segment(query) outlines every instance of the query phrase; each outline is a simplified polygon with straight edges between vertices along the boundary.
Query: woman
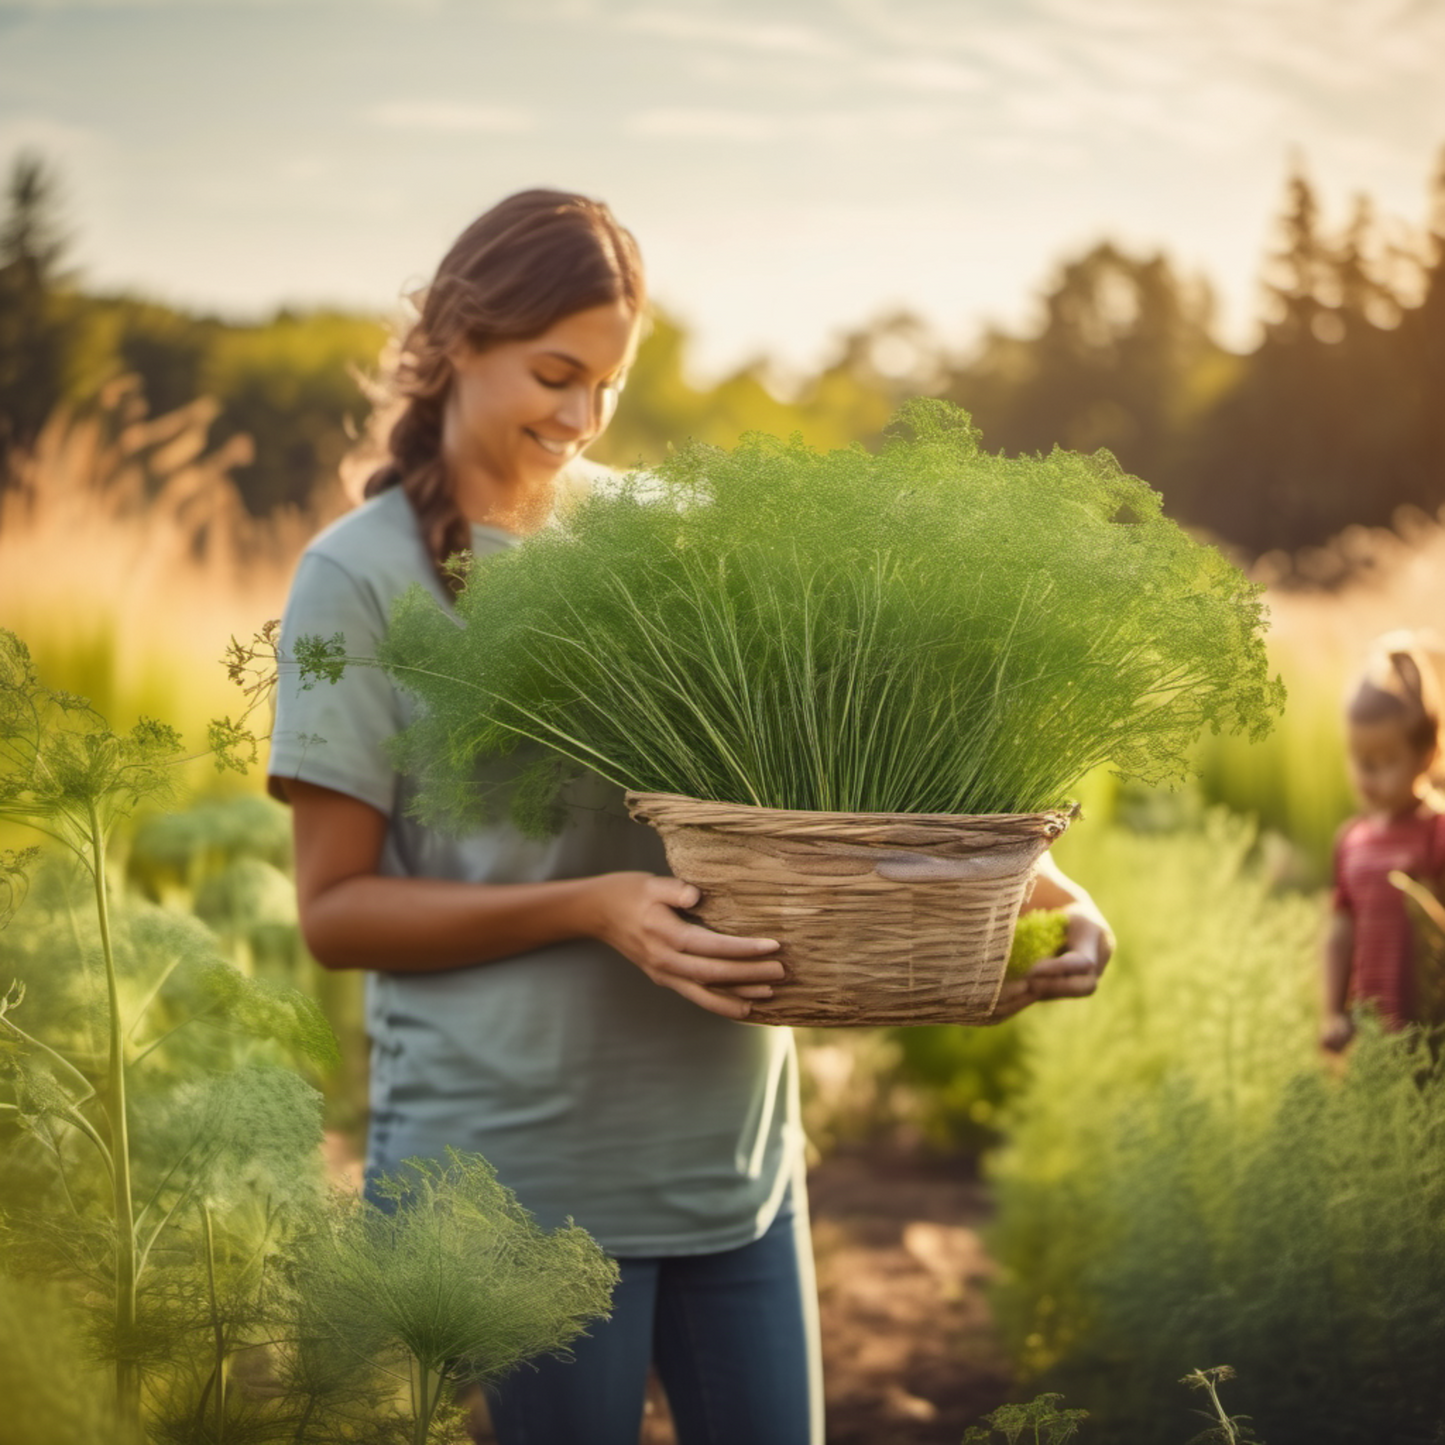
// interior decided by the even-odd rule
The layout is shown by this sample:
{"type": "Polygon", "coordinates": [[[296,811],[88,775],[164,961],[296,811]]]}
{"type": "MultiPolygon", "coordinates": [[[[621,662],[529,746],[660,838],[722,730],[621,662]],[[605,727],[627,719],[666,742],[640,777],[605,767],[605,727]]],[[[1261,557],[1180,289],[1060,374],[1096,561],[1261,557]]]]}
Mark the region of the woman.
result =
{"type": "MultiPolygon", "coordinates": [[[[412,783],[391,770],[384,743],[410,720],[412,703],[378,669],[352,668],[335,687],[282,687],[270,768],[273,791],[293,804],[301,922],[312,953],[328,968],[366,968],[373,1067],[368,1177],[452,1147],[481,1152],[545,1227],[574,1216],[621,1264],[613,1316],[577,1343],[573,1362],[543,1361],[503,1382],[491,1404],[499,1441],[636,1445],[649,1363],[657,1364],[683,1444],[807,1445],[822,1438],[815,1309],[802,1182],[795,1057],[788,1030],[737,1026],[783,975],[774,940],[726,938],[682,919],[697,891],[668,875],[656,835],[627,818],[616,791],[596,781],[578,787],[569,828],[540,844],[499,825],[457,841],[409,817],[412,783]]],[[[533,190],[506,199],[467,228],[443,261],[406,344],[398,381],[407,406],[390,434],[391,461],[370,480],[367,503],[323,533],[302,557],[283,626],[283,650],[300,634],[343,635],[353,656],[373,653],[396,595],[417,582],[448,600],[447,558],[464,550],[482,558],[547,523],[560,473],[606,426],[636,348],[646,293],[636,245],[603,205],[580,196],[533,190]]],[[[1036,901],[1072,907],[1074,948],[1012,991],[1003,1013],[1041,997],[1087,994],[1108,952],[1104,927],[1078,889],[1050,878],[1036,901]]]]}

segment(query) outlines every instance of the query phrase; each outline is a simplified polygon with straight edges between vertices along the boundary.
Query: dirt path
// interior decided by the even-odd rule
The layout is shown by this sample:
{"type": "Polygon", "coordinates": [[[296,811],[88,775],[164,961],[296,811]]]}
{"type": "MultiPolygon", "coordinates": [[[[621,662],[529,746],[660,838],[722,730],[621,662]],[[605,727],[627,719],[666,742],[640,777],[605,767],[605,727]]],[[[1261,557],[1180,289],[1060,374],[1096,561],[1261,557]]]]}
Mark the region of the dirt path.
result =
{"type": "MultiPolygon", "coordinates": [[[[828,1445],[957,1445],[966,1427],[1005,1399],[1011,1376],[992,1329],[982,1289],[991,1267],[977,1233],[988,1216],[988,1195],[969,1167],[870,1150],[837,1153],[820,1163],[809,1179],[822,1320],[828,1445]]],[[[641,1445],[674,1445],[661,1397],[654,1394],[641,1445]]]]}

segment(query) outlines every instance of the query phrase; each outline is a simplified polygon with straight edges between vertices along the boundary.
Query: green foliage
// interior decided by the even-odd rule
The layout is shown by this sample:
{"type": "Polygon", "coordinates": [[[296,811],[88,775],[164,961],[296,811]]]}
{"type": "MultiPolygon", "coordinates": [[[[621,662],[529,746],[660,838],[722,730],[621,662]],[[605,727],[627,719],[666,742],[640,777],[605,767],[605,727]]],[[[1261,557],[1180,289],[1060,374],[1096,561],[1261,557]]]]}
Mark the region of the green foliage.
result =
{"type": "Polygon", "coordinates": [[[540,1230],[482,1158],[449,1151],[447,1162],[410,1160],[401,1174],[379,1185],[390,1211],[349,1200],[318,1240],[306,1263],[306,1287],[321,1322],[352,1349],[382,1365],[401,1360],[410,1370],[416,1403],[417,1445],[425,1441],[427,1425],[449,1386],[495,1378],[531,1356],[562,1351],[590,1320],[606,1314],[618,1267],[583,1230],[570,1224],[548,1234],[540,1230]]]}
{"type": "Polygon", "coordinates": [[[115,733],[84,698],[43,687],[24,643],[10,631],[0,629],[0,818],[31,825],[86,860],[96,828],[103,836],[118,818],[130,815],[142,801],[166,801],[176,793],[173,764],[182,742],[168,726],[143,717],[128,733],[115,733]]]}
{"type": "MultiPolygon", "coordinates": [[[[1290,704],[1276,729],[1256,745],[1236,736],[1205,736],[1197,749],[1200,788],[1205,799],[1257,817],[1262,827],[1288,841],[1294,857],[1280,860],[1289,882],[1314,887],[1329,883],[1335,837],[1342,823],[1357,811],[1346,760],[1342,705],[1342,663],[1327,663],[1305,640],[1271,647],[1289,691],[1290,704]]],[[[1352,605],[1344,598],[1319,603],[1317,637],[1335,625],[1330,611],[1352,605]]]]}
{"type": "Polygon", "coordinates": [[[1171,493],[1181,514],[1255,552],[1320,544],[1352,524],[1389,526],[1402,505],[1433,513],[1441,501],[1438,480],[1445,428],[1431,399],[1445,384],[1445,211],[1445,162],[1432,178],[1433,225],[1400,243],[1398,228],[1377,219],[1367,197],[1360,197],[1348,222],[1334,232],[1324,224],[1316,191],[1299,169],[1289,177],[1276,248],[1267,263],[1268,291],[1263,341],[1240,365],[1236,379],[1201,416],[1194,445],[1171,493]]]}
{"type": "Polygon", "coordinates": [[[142,298],[68,294],[64,302],[70,321],[66,383],[46,396],[46,410],[61,402],[84,406],[107,383],[122,375],[135,376],[154,415],[174,412],[206,396],[216,403],[210,441],[220,445],[241,434],[249,440],[249,455],[232,471],[236,486],[252,514],[263,515],[282,505],[305,506],[332,484],[338,464],[352,444],[370,405],[360,378],[376,370],[388,330],[379,318],[320,310],[305,312],[282,311],[260,324],[239,324],[191,314],[142,298]]]}
{"type": "Polygon", "coordinates": [[[254,460],[237,469],[235,480],[252,511],[262,514],[282,504],[307,505],[316,489],[328,483],[351,445],[369,405],[358,376],[376,370],[388,331],[378,319],[321,310],[301,314],[284,311],[259,327],[219,327],[199,372],[199,393],[216,397],[222,405],[214,430],[218,442],[240,432],[251,438],[254,460]]]}
{"type": "Polygon", "coordinates": [[[13,162],[6,187],[6,214],[0,218],[0,489],[11,450],[31,448],[52,411],[62,404],[85,406],[108,382],[134,375],[156,414],[183,409],[204,395],[218,402],[213,439],[221,443],[241,433],[249,439],[251,458],[236,469],[236,484],[251,511],[262,515],[283,504],[306,506],[317,491],[328,487],[369,406],[359,377],[376,369],[388,332],[378,317],[320,309],[303,313],[285,310],[261,324],[236,324],[135,297],[88,294],[60,269],[67,239],[58,223],[58,184],[53,170],[38,156],[23,153],[13,162]]]}
{"type": "Polygon", "coordinates": [[[1020,914],[1007,962],[1007,976],[1020,976],[1041,960],[1052,957],[1062,952],[1067,941],[1068,918],[1062,910],[1033,909],[1020,914]]]}
{"type": "Polygon", "coordinates": [[[110,900],[103,929],[89,880],[79,867],[42,869],[26,908],[0,941],[0,977],[29,977],[32,986],[12,984],[0,1017],[0,1184],[10,1227],[0,1243],[12,1269],[70,1283],[90,1300],[92,1345],[124,1375],[122,1415],[137,1419],[138,1381],[172,1404],[224,1370],[232,1349],[274,1326],[276,1302],[269,1267],[282,1240],[309,1220],[321,1204],[320,1095],[281,1062],[293,1057],[326,1069],[335,1061],[335,1040],[314,1001],[274,981],[248,978],[218,956],[216,938],[195,918],[123,897],[110,900]],[[208,1316],[225,1319],[219,1354],[202,1326],[208,1316]],[[123,1081],[123,1113],[111,1101],[117,1074],[123,1081]]]}
{"type": "MultiPolygon", "coordinates": [[[[1438,214],[1423,227],[1377,217],[1363,198],[1343,226],[1326,226],[1313,186],[1298,172],[1289,178],[1268,274],[1263,342],[1246,356],[1225,349],[1215,335],[1211,289],[1158,255],[1134,254],[1107,240],[1062,261],[1039,292],[1039,325],[1016,334],[990,330],[967,355],[956,354],[912,315],[884,315],[840,337],[833,356],[812,375],[787,375],[762,358],[709,385],[688,379],[686,328],[661,312],[639,352],[620,414],[591,455],[616,467],[656,463],[684,439],[731,446],[752,430],[800,436],[819,449],[879,440],[891,411],[907,395],[941,394],[968,407],[997,447],[1020,453],[1106,448],[1161,488],[1174,515],[1256,553],[1319,543],[1353,523],[1388,525],[1401,505],[1435,510],[1445,431],[1434,402],[1445,381],[1445,248],[1438,214]]],[[[22,157],[13,169],[0,253],[0,459],[12,445],[29,446],[55,405],[83,403],[120,374],[136,375],[157,413],[214,396],[216,438],[249,437],[254,457],[235,478],[253,513],[307,500],[326,487],[368,404],[356,375],[375,370],[386,332],[378,318],[319,310],[243,325],[135,297],[90,295],[61,273],[55,177],[36,157],[22,157]]],[[[1445,166],[1432,179],[1431,202],[1437,214],[1445,197],[1445,166]]]]}
{"type": "MultiPolygon", "coordinates": [[[[799,442],[752,436],[731,453],[695,446],[585,501],[560,524],[473,568],[458,603],[462,628],[420,588],[399,599],[381,661],[426,704],[423,719],[400,742],[399,760],[425,774],[424,808],[437,821],[466,821],[488,802],[475,763],[531,742],[627,787],[778,807],[872,812],[1015,813],[1059,805],[1084,773],[1104,762],[1152,781],[1184,771],[1189,743],[1207,726],[1264,732],[1283,690],[1266,676],[1257,590],[1217,553],[1194,542],[1160,514],[1158,496],[1103,455],[1008,459],[983,452],[965,414],[938,401],[906,406],[884,450],[815,453],[799,442]]],[[[297,655],[315,673],[338,659],[316,638],[297,655]]],[[[547,822],[535,807],[515,812],[524,827],[547,822]]]]}
{"type": "Polygon", "coordinates": [[[32,445],[65,383],[68,355],[74,343],[74,323],[63,298],[63,280],[59,270],[66,243],[57,221],[57,183],[54,173],[38,155],[23,153],[13,161],[6,185],[7,212],[0,224],[0,487],[11,450],[32,445]]]}
{"type": "Polygon", "coordinates": [[[1209,1427],[1194,1437],[1188,1445],[1244,1445],[1257,1441],[1247,1416],[1227,1414],[1219,1395],[1218,1387],[1221,1382],[1234,1378],[1235,1372],[1231,1366],[1218,1366],[1205,1369],[1193,1369],[1179,1383],[1207,1393],[1211,1409],[1197,1412],[1210,1422],[1209,1427]]]}
{"type": "Polygon", "coordinates": [[[263,797],[250,795],[234,798],[206,799],[191,803],[185,810],[149,816],[135,830],[127,861],[128,876],[150,894],[177,886],[195,889],[220,869],[245,860],[264,861],[280,869],[290,866],[291,836],[289,813],[283,806],[263,797]]]}
{"type": "Polygon", "coordinates": [[[1025,1404],[1005,1404],[985,1417],[986,1425],[970,1427],[963,1437],[964,1445],[986,1445],[998,1433],[1010,1445],[1023,1441],[1028,1445],[1065,1445],[1077,1435],[1080,1422],[1089,1416],[1086,1410],[1061,1408],[1063,1395],[1047,1391],[1025,1404]]]}
{"type": "Polygon", "coordinates": [[[88,1362],[83,1319],[60,1289],[20,1281],[0,1273],[0,1401],[4,1401],[3,1437],[7,1445],[138,1445],[140,1438],[125,1428],[117,1417],[103,1377],[88,1362]]]}
{"type": "Polygon", "coordinates": [[[940,346],[919,320],[905,315],[886,317],[843,338],[835,356],[816,376],[800,379],[785,398],[773,370],[764,360],[744,367],[706,389],[690,382],[686,374],[687,331],[673,315],[656,310],[628,378],[625,400],[604,436],[589,449],[589,457],[620,469],[656,464],[683,440],[730,447],[751,431],[801,435],[809,445],[822,449],[877,441],[901,398],[934,389],[941,374],[940,346]],[[875,363],[876,354],[887,347],[904,358],[905,366],[883,374],[875,363]]]}
{"type": "MultiPolygon", "coordinates": [[[[983,1417],[984,1423],[970,1427],[963,1436],[963,1445],[987,1445],[1000,1435],[1007,1445],[1065,1445],[1079,1434],[1081,1423],[1089,1417],[1088,1410],[1063,1408],[1063,1394],[1045,1391],[1026,1403],[1008,1403],[983,1417]]],[[[1191,1370],[1179,1383],[1208,1392],[1211,1410],[1198,1412],[1211,1422],[1209,1428],[1190,1439],[1189,1445],[1262,1445],[1249,1426],[1247,1417],[1227,1414],[1219,1397],[1218,1384],[1235,1376],[1234,1370],[1228,1366],[1191,1370]]]]}
{"type": "Polygon", "coordinates": [[[973,413],[995,444],[1010,452],[1042,451],[1057,445],[1082,452],[1107,447],[1131,470],[1157,481],[1171,502],[1200,410],[1239,372],[1240,360],[1223,349],[1210,333],[1213,300],[1206,285],[1181,278],[1165,255],[1133,256],[1107,240],[1060,264],[1040,300],[1041,324],[1029,335],[988,332],[972,358],[953,373],[947,394],[973,413]]]}
{"type": "Polygon", "coordinates": [[[336,1043],[315,1001],[275,977],[253,976],[221,958],[222,946],[257,962],[256,927],[295,928],[288,884],[269,858],[285,860],[286,840],[269,805],[216,804],[179,823],[155,818],[140,829],[134,873],[171,904],[187,899],[221,931],[175,906],[159,907],[113,885],[107,842],[113,824],[173,790],[176,735],[154,722],[119,734],[84,700],[42,685],[20,640],[0,631],[0,816],[27,823],[67,847],[37,872],[32,854],[0,854],[0,900],[8,915],[27,891],[26,905],[0,941],[0,1046],[0,1380],[7,1420],[24,1444],[91,1440],[216,1445],[285,1440],[304,1445],[455,1440],[456,1411],[442,1407],[443,1385],[470,1370],[493,1376],[535,1351],[557,1348],[606,1307],[616,1270],[580,1229],[540,1235],[480,1159],[413,1165],[396,1218],[354,1199],[328,1200],[321,1171],[321,1096],[286,1063],[334,1067],[336,1043]],[[389,1367],[408,1349],[417,1359],[410,1400],[400,1402],[389,1367]],[[367,1268],[390,1313],[373,1296],[340,1298],[367,1268]],[[24,1282],[40,1277],[60,1287],[53,1299],[24,1282]],[[22,1310],[33,1337],[12,1347],[22,1310]],[[109,1379],[92,1378],[91,1362],[107,1362],[109,1379]],[[69,1400],[79,1378],[90,1395],[69,1400]]]}
{"type": "Polygon", "coordinates": [[[1445,1260],[1438,1229],[1445,1207],[1445,1078],[1426,1050],[1373,1029],[1364,1032],[1341,1079],[1326,1073],[1313,1050],[1318,943],[1324,912],[1318,899],[1273,893],[1254,859],[1249,826],[1215,812],[1177,834],[1133,835],[1117,828],[1067,843],[1061,863],[1104,901],[1121,943],[1105,984],[1087,1010],[1033,1009],[1019,1020],[1027,1046],[1025,1083],[1007,1112],[1008,1143],[992,1165],[1000,1206],[992,1244],[1004,1270],[994,1305],[1006,1338],[1026,1372],[1086,1398],[1103,1425],[1133,1445],[1177,1440],[1180,1414],[1166,1386],[1202,1357],[1236,1361],[1244,1409],[1274,1445],[1428,1437],[1445,1416],[1437,1359],[1445,1342],[1445,1260]]]}
{"type": "Polygon", "coordinates": [[[0,851],[0,929],[7,924],[28,891],[30,870],[38,856],[38,849],[32,848],[19,850],[5,849],[0,851]]]}
{"type": "Polygon", "coordinates": [[[881,1107],[890,1117],[875,1121],[875,1125],[903,1122],[919,1132],[928,1146],[941,1151],[964,1151],[977,1154],[999,1142],[998,1120],[1025,1080],[1026,1066],[1017,1025],[1010,1021],[988,1029],[947,1024],[890,1028],[883,1034],[893,1050],[879,1059],[874,1089],[883,1090],[881,1107]]]}
{"type": "Polygon", "coordinates": [[[1431,184],[1432,224],[1418,228],[1379,219],[1362,196],[1347,223],[1334,231],[1323,223],[1316,191],[1299,171],[1289,177],[1276,247],[1265,263],[1268,282],[1262,343],[1245,356],[1225,350],[1212,333],[1213,307],[1208,285],[1179,275],[1164,255],[1133,256],[1107,240],[1061,263],[1039,299],[1040,324],[1025,333],[989,332],[972,355],[951,367],[944,394],[969,408],[994,442],[1011,451],[1106,447],[1161,488],[1172,514],[1254,554],[1317,545],[1353,524],[1389,526],[1401,506],[1437,510],[1445,428],[1431,399],[1445,384],[1445,211],[1445,165],[1438,165],[1431,184]]]}

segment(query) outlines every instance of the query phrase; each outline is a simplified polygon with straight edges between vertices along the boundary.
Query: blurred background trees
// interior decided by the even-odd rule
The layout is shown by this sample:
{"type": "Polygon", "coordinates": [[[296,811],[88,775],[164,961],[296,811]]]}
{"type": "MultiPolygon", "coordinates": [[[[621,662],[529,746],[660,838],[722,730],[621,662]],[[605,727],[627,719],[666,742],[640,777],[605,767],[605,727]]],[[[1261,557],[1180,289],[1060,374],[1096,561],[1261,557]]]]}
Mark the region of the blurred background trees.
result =
{"type": "MultiPolygon", "coordinates": [[[[1135,254],[1107,240],[1062,263],[1042,289],[1036,325],[1017,333],[991,329],[966,353],[951,348],[923,319],[892,313],[839,337],[832,355],[812,375],[786,375],[764,357],[710,383],[688,375],[688,330],[679,318],[660,311],[638,358],[618,420],[593,454],[614,466],[646,461],[686,436],[730,445],[743,430],[798,431],[818,447],[875,441],[898,399],[919,392],[944,395],[973,411],[989,445],[1011,452],[1106,447],[1163,492],[1171,514],[1252,555],[1319,545],[1351,524],[1389,525],[1401,506],[1435,512],[1445,498],[1445,168],[1443,155],[1423,226],[1384,221],[1361,196],[1348,223],[1331,232],[1303,170],[1288,178],[1274,249],[1264,260],[1262,333],[1253,350],[1240,354],[1219,342],[1208,283],[1179,273],[1166,256],[1135,254]]],[[[45,419],[61,407],[79,408],[119,375],[136,377],[153,413],[169,412],[206,395],[217,403],[209,441],[249,437],[250,458],[233,469],[234,482],[252,515],[308,505],[334,473],[371,407],[361,380],[376,371],[389,330],[385,317],[291,310],[245,325],[135,297],[90,294],[67,269],[56,177],[40,158],[24,155],[12,164],[0,237],[0,456],[33,446],[45,419]]]]}
{"type": "Polygon", "coordinates": [[[242,435],[249,438],[249,459],[235,465],[233,479],[249,511],[260,517],[284,505],[307,507],[318,487],[327,486],[369,406],[357,378],[375,370],[389,329],[381,317],[283,310],[264,322],[241,324],[189,312],[140,297],[90,294],[62,266],[67,239],[59,223],[58,178],[40,158],[25,154],[13,163],[7,187],[7,212],[0,226],[0,462],[13,450],[33,447],[46,420],[59,408],[83,409],[121,375],[136,378],[152,414],[171,413],[205,396],[219,404],[209,434],[213,446],[242,435]]]}

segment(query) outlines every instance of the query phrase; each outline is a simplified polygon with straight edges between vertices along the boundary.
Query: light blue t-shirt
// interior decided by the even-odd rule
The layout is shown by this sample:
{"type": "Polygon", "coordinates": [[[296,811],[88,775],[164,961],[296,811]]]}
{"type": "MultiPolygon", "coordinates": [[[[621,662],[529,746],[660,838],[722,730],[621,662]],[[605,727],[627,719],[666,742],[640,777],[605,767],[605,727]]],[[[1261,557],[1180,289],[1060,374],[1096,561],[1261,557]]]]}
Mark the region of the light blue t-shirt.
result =
{"type": "MultiPolygon", "coordinates": [[[[436,972],[376,972],[367,977],[368,1026],[372,1041],[368,1167],[390,1171],[410,1156],[441,1157],[448,1146],[483,1154],[545,1227],[572,1217],[615,1255],[707,1253],[748,1244],[769,1226],[801,1154],[795,1054],[789,1030],[724,1020],[651,983],[637,967],[598,940],[580,939],[494,962],[436,972]]],[[[340,682],[303,689],[288,659],[297,636],[343,634],[351,656],[373,657],[397,596],[418,581],[449,607],[404,492],[394,487],[339,520],[318,536],[301,558],[283,621],[281,680],[269,768],[272,779],[300,779],[362,800],[388,816],[382,873],[485,883],[548,881],[628,869],[668,871],[657,834],[627,817],[619,790],[594,778],[579,785],[565,830],[541,842],[500,824],[454,839],[407,816],[416,785],[389,765],[383,743],[412,719],[417,704],[376,667],[349,667],[340,682]]],[[[475,526],[472,549],[480,559],[514,541],[506,532],[475,526]]]]}

